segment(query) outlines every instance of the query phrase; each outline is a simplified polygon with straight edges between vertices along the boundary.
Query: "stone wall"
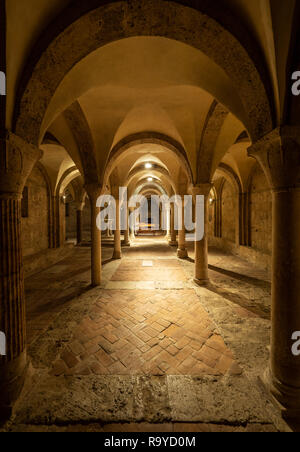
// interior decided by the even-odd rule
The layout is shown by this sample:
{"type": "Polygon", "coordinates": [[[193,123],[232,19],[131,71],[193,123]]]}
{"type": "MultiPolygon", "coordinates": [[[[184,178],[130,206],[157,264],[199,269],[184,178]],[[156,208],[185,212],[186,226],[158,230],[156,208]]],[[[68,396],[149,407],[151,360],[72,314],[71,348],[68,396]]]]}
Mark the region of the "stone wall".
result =
{"type": "Polygon", "coordinates": [[[83,240],[86,241],[90,241],[91,239],[91,207],[89,198],[87,196],[83,212],[83,240]]]}
{"type": "Polygon", "coordinates": [[[257,166],[253,176],[251,188],[251,228],[252,248],[267,254],[271,254],[272,248],[272,195],[266,178],[261,168],[257,166]]]}
{"type": "Polygon", "coordinates": [[[226,181],[223,188],[222,199],[222,233],[223,239],[233,243],[235,243],[236,237],[236,221],[238,209],[238,200],[237,195],[234,189],[230,184],[230,183],[226,181]]]}
{"type": "Polygon", "coordinates": [[[23,255],[24,257],[36,254],[44,250],[48,249],[49,244],[48,227],[48,203],[47,186],[44,178],[39,169],[35,167],[28,180],[26,186],[28,189],[28,218],[22,218],[22,243],[23,255]]]}
{"type": "MultiPolygon", "coordinates": [[[[227,181],[224,186],[222,200],[222,238],[215,237],[213,223],[209,225],[209,245],[237,255],[245,259],[259,267],[270,271],[271,267],[272,241],[272,196],[265,175],[258,165],[253,174],[250,190],[251,194],[250,199],[252,247],[239,246],[236,239],[236,234],[238,226],[237,220],[239,199],[233,188],[227,181]]],[[[214,224],[215,220],[212,214],[214,224]]]]}
{"type": "Polygon", "coordinates": [[[208,227],[208,233],[209,237],[213,237],[215,232],[215,204],[213,203],[209,203],[209,207],[208,212],[209,210],[208,227]]]}
{"type": "Polygon", "coordinates": [[[66,217],[66,238],[67,240],[72,239],[76,239],[77,229],[77,221],[76,214],[77,216],[76,209],[76,204],[75,202],[71,202],[70,204],[69,202],[69,216],[66,217]]]}
{"type": "MultiPolygon", "coordinates": [[[[76,239],[77,231],[77,222],[76,203],[72,201],[69,205],[69,215],[66,219],[66,236],[67,240],[72,239],[76,239]]],[[[82,229],[83,241],[91,241],[91,215],[90,202],[87,196],[86,200],[82,215],[82,229]]]]}

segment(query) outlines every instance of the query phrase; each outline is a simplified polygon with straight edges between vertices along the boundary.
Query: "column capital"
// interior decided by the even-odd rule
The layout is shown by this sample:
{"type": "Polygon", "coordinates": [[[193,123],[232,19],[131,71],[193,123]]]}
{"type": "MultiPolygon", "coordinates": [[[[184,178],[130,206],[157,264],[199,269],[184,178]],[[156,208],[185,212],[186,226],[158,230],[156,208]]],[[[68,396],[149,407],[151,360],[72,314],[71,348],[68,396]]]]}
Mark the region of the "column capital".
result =
{"type": "Polygon", "coordinates": [[[195,185],[190,187],[190,190],[193,196],[201,195],[208,196],[210,192],[213,187],[213,184],[209,182],[210,183],[203,183],[195,185]]]}
{"type": "Polygon", "coordinates": [[[81,211],[82,213],[85,203],[82,201],[78,201],[75,203],[76,209],[77,211],[81,211]]]}
{"type": "Polygon", "coordinates": [[[7,130],[5,138],[0,139],[0,189],[1,197],[8,198],[21,196],[27,179],[38,160],[42,157],[43,153],[39,148],[25,141],[20,137],[7,130]]]}
{"type": "Polygon", "coordinates": [[[97,200],[99,196],[100,196],[103,194],[104,186],[96,182],[91,182],[93,183],[88,182],[84,187],[91,201],[93,202],[97,200]]]}
{"type": "Polygon", "coordinates": [[[283,126],[275,129],[248,148],[248,156],[256,159],[262,167],[269,183],[273,190],[278,191],[286,191],[291,189],[300,187],[300,128],[291,126],[283,126]]]}

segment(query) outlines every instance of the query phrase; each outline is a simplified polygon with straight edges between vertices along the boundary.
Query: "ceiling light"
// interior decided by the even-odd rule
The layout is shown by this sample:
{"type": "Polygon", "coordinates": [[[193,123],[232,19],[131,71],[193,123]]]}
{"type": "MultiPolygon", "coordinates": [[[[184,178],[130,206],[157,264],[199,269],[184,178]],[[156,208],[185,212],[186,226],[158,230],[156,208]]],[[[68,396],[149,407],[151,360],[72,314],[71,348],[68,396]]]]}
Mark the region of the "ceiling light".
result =
{"type": "Polygon", "coordinates": [[[145,166],[146,169],[151,169],[152,168],[152,164],[150,163],[146,163],[145,166]]]}
{"type": "Polygon", "coordinates": [[[150,177],[146,180],[149,182],[153,182],[153,178],[151,177],[150,177]]]}

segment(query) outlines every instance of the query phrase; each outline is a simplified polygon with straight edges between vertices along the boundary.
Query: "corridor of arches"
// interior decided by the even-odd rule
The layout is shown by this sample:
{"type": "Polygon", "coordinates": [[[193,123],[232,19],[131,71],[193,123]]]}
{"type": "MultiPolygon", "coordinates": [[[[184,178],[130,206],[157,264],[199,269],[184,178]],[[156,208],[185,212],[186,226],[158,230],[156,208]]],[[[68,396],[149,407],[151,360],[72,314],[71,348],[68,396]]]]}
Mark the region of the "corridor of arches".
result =
{"type": "Polygon", "coordinates": [[[14,419],[3,429],[14,430],[79,430],[160,428],[169,431],[288,431],[296,428],[300,405],[300,360],[292,352],[292,333],[300,330],[299,273],[299,146],[298,105],[291,92],[287,75],[299,66],[295,50],[297,43],[298,7],[290,0],[285,7],[285,25],[281,25],[282,6],[272,1],[220,1],[219,8],[211,8],[207,2],[151,0],[127,1],[78,1],[40,2],[35,14],[31,0],[21,7],[19,0],[6,1],[6,58],[7,90],[1,148],[0,187],[1,217],[1,266],[0,331],[6,334],[7,354],[0,357],[0,417],[14,419]],[[197,195],[204,198],[204,238],[192,241],[185,225],[176,230],[176,209],[172,203],[165,226],[161,206],[155,232],[150,210],[145,225],[137,215],[131,227],[136,208],[121,202],[119,188],[126,187],[128,196],[192,198],[194,208],[197,195]],[[97,201],[103,195],[114,197],[117,209],[116,227],[108,216],[106,230],[101,232],[96,223],[101,210],[97,201]],[[27,27],[19,22],[25,12],[33,12],[27,27]],[[120,208],[125,212],[126,227],[121,227],[120,208]]]}

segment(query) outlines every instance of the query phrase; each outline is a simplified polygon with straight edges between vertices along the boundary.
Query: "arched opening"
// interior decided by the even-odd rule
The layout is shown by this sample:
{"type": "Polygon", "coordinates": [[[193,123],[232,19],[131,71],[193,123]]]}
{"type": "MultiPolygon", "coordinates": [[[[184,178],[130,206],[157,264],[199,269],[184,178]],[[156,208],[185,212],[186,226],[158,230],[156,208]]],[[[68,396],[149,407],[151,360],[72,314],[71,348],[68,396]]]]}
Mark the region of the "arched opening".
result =
{"type": "MultiPolygon", "coordinates": [[[[284,77],[278,60],[287,58],[286,35],[282,45],[275,42],[276,8],[267,1],[249,3],[240,0],[217,1],[212,7],[209,2],[152,0],[74,2],[64,9],[66,2],[48,4],[54,23],[44,28],[44,0],[38,8],[43,36],[30,50],[30,61],[15,75],[29,39],[20,24],[20,36],[24,36],[24,49],[9,59],[7,112],[5,132],[1,140],[0,191],[1,212],[0,229],[11,241],[0,241],[3,269],[0,326],[7,333],[8,355],[0,361],[0,416],[2,403],[9,411],[17,399],[5,388],[16,385],[12,394],[19,394],[30,361],[39,387],[28,384],[28,395],[21,399],[16,419],[27,419],[23,424],[89,425],[93,419],[101,422],[170,422],[172,427],[193,422],[250,429],[255,421],[262,428],[278,426],[278,417],[255,383],[268,366],[271,318],[294,321],[299,310],[297,300],[292,294],[293,306],[278,302],[284,283],[298,287],[277,259],[283,253],[283,261],[299,270],[299,262],[274,240],[284,231],[281,211],[287,211],[282,197],[290,206],[293,215],[298,204],[298,131],[283,124],[285,99],[281,99],[284,77]],[[273,301],[271,305],[269,275],[272,250],[276,268],[273,272],[273,301]],[[23,264],[26,276],[27,314],[25,306],[23,264]],[[19,243],[23,233],[23,261],[19,243]],[[274,189],[272,206],[270,183],[274,189]],[[144,198],[145,212],[140,211],[144,198]]],[[[299,367],[287,353],[287,340],[279,342],[278,323],[272,326],[271,383],[290,407],[292,394],[299,395],[299,367]],[[284,342],[284,353],[277,359],[274,348],[284,342]]],[[[32,30],[36,18],[33,14],[27,30],[32,30]]],[[[7,40],[12,40],[13,30],[10,24],[7,40]]],[[[14,8],[9,5],[8,18],[14,8]]]]}

